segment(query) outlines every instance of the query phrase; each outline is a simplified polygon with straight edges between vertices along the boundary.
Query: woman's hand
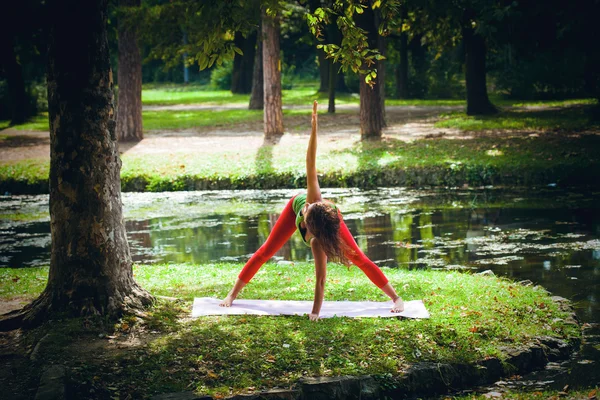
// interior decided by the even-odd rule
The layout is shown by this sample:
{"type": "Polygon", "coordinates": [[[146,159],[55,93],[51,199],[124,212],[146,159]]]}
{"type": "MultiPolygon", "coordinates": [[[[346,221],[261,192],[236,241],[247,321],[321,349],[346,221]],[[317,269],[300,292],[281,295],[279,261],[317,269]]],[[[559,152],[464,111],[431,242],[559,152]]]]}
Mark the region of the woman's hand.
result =
{"type": "Polygon", "coordinates": [[[318,321],[319,319],[319,314],[317,313],[310,313],[309,315],[309,319],[312,321],[318,321]]]}

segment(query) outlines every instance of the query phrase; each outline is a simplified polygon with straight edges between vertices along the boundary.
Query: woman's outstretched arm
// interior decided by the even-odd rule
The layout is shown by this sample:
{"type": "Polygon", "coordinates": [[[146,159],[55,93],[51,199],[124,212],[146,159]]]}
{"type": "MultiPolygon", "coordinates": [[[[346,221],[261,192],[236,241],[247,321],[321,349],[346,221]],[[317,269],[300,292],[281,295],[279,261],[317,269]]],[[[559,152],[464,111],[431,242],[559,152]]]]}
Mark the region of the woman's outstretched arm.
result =
{"type": "Polygon", "coordinates": [[[316,165],[317,139],[317,131],[318,127],[317,114],[317,101],[315,100],[313,104],[312,119],[312,128],[306,155],[307,194],[307,202],[311,203],[322,200],[320,188],[318,180],[316,165]]]}

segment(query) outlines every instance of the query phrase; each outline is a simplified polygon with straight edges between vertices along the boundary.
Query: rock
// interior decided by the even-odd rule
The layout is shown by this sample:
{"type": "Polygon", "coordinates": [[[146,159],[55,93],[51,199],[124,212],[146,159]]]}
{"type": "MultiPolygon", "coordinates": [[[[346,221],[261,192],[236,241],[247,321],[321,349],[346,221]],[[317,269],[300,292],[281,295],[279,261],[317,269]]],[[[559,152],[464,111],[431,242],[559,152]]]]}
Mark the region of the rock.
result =
{"type": "Polygon", "coordinates": [[[365,398],[361,396],[361,377],[341,376],[343,377],[326,377],[304,378],[299,382],[301,389],[301,399],[308,400],[329,400],[334,399],[361,400],[365,398]]]}
{"type": "Polygon", "coordinates": [[[486,398],[502,398],[503,396],[503,394],[499,392],[492,391],[484,394],[482,395],[486,398]]]}
{"type": "Polygon", "coordinates": [[[151,400],[212,400],[212,396],[198,395],[193,392],[176,392],[174,393],[165,393],[156,395],[151,397],[151,400]]]}
{"type": "Polygon", "coordinates": [[[528,348],[501,348],[500,350],[506,353],[508,356],[504,362],[510,366],[505,370],[505,374],[516,373],[525,373],[542,367],[546,364],[547,360],[546,356],[542,347],[538,345],[533,345],[528,348]]]}
{"type": "Polygon", "coordinates": [[[518,282],[519,285],[525,286],[529,286],[533,285],[533,282],[532,281],[527,279],[528,280],[523,280],[518,282]]]}
{"type": "Polygon", "coordinates": [[[250,394],[242,394],[226,398],[229,400],[296,400],[300,398],[300,392],[297,390],[274,389],[266,391],[250,394]]]}
{"type": "Polygon", "coordinates": [[[44,370],[40,379],[40,384],[34,400],[58,400],[65,399],[66,371],[63,366],[53,365],[44,370]]]}
{"type": "Polygon", "coordinates": [[[491,270],[487,270],[477,273],[477,275],[488,276],[495,276],[494,272],[491,270]]]}

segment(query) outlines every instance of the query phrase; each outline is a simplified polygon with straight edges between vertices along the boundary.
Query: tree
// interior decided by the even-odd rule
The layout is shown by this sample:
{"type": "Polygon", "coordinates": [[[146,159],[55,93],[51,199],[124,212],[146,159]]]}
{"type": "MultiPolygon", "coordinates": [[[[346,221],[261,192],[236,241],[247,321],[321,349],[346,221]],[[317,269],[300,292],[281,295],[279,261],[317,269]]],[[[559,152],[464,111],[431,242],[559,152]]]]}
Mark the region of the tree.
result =
{"type": "MultiPolygon", "coordinates": [[[[123,14],[118,23],[118,44],[119,48],[118,71],[118,83],[119,87],[118,96],[117,121],[116,129],[117,131],[117,137],[119,141],[138,141],[143,139],[142,118],[142,102],[141,98],[142,86],[142,64],[141,55],[138,47],[137,38],[135,27],[127,23],[123,14]]],[[[140,6],[141,0],[119,0],[119,6],[124,9],[140,6]]]]}
{"type": "Polygon", "coordinates": [[[255,49],[257,41],[257,32],[253,31],[246,37],[240,32],[236,32],[234,42],[236,46],[242,50],[242,55],[236,53],[233,64],[231,92],[243,94],[251,93],[252,88],[254,64],[255,60],[255,49]]]}
{"type": "Polygon", "coordinates": [[[342,34],[341,44],[329,43],[319,45],[334,62],[339,62],[343,71],[350,69],[354,72],[359,74],[360,96],[361,100],[360,106],[361,139],[366,140],[377,139],[381,138],[382,130],[385,125],[384,98],[384,66],[380,61],[384,59],[380,51],[383,47],[383,42],[380,34],[387,32],[386,23],[398,13],[398,5],[397,1],[384,2],[373,0],[363,2],[359,0],[335,0],[331,6],[319,8],[312,14],[307,15],[307,22],[312,33],[319,39],[323,40],[323,25],[335,24],[339,27],[342,34]]]}
{"type": "MultiPolygon", "coordinates": [[[[381,138],[382,134],[382,130],[386,125],[384,111],[384,91],[383,64],[383,60],[374,60],[371,66],[367,62],[363,63],[363,69],[365,72],[360,73],[359,87],[360,91],[360,124],[361,138],[364,140],[377,140],[381,138]],[[377,74],[369,73],[365,73],[370,66],[377,74]]],[[[369,48],[381,50],[382,46],[378,32],[378,18],[377,13],[373,8],[373,2],[370,0],[370,6],[366,7],[362,13],[357,16],[357,26],[367,32],[367,37],[369,48]]]]}
{"type": "Polygon", "coordinates": [[[262,55],[263,49],[262,27],[259,26],[257,34],[257,42],[255,52],[255,56],[252,79],[252,89],[249,104],[249,109],[263,110],[264,106],[264,92],[263,69],[263,59],[262,55]]]}
{"type": "Polygon", "coordinates": [[[130,254],[123,222],[120,187],[120,162],[115,129],[112,74],[110,69],[107,34],[107,0],[50,0],[48,4],[48,19],[50,24],[48,56],[48,91],[51,146],[50,185],[50,206],[52,249],[48,283],[42,294],[23,309],[6,315],[0,323],[0,328],[13,328],[20,324],[30,326],[39,323],[54,313],[64,311],[74,315],[97,315],[118,316],[128,308],[137,309],[149,304],[153,298],[134,281],[130,254]]]}
{"type": "Polygon", "coordinates": [[[27,78],[23,67],[26,62],[24,58],[31,58],[32,54],[43,54],[42,46],[43,28],[42,17],[45,5],[31,0],[24,0],[17,2],[9,2],[3,8],[3,20],[0,26],[0,79],[6,79],[10,103],[8,112],[2,112],[0,118],[10,118],[10,125],[21,124],[36,113],[35,100],[28,89],[27,78]]]}
{"type": "Polygon", "coordinates": [[[277,141],[284,133],[282,105],[281,76],[280,48],[279,43],[280,30],[279,25],[279,18],[276,11],[268,10],[263,7],[262,14],[263,56],[264,105],[264,126],[265,140],[270,141],[277,141]]]}
{"type": "Polygon", "coordinates": [[[467,92],[467,115],[479,115],[492,114],[497,112],[496,107],[490,102],[487,91],[487,85],[486,78],[487,74],[486,65],[486,45],[484,37],[474,28],[476,15],[473,9],[467,8],[464,12],[464,17],[462,25],[462,36],[465,54],[465,81],[467,92]]]}

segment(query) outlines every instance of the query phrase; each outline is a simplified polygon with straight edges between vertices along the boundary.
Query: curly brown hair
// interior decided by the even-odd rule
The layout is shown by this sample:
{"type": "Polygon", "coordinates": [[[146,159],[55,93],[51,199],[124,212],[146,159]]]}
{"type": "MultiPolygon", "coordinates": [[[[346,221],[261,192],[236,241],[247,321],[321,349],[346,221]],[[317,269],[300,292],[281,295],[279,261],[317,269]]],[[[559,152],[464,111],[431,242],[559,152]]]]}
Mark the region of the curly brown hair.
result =
{"type": "Polygon", "coordinates": [[[327,256],[328,260],[340,263],[349,267],[352,263],[348,257],[352,250],[340,237],[339,232],[341,217],[336,209],[327,203],[321,202],[317,202],[312,205],[310,212],[306,216],[304,220],[307,228],[319,242],[324,251],[327,256]]]}

